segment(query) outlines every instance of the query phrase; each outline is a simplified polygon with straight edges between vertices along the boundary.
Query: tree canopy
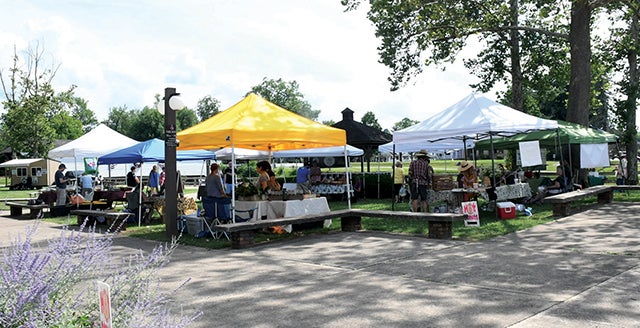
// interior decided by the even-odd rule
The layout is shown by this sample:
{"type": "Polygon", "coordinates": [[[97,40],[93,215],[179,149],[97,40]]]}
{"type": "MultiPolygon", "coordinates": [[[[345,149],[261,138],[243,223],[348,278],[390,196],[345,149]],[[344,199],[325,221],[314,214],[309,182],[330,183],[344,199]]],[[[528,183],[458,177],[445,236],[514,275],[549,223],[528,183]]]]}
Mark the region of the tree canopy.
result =
{"type": "Polygon", "coordinates": [[[0,135],[3,145],[11,147],[14,154],[30,157],[43,157],[53,148],[55,139],[75,139],[83,134],[83,123],[92,124],[91,115],[86,115],[82,107],[87,105],[85,101],[74,96],[75,86],[70,86],[66,91],[56,92],[52,86],[52,82],[60,65],[51,63],[48,67],[43,59],[44,49],[37,45],[30,47],[23,58],[19,57],[15,49],[12,61],[12,66],[7,70],[0,70],[0,81],[5,98],[2,104],[5,110],[1,117],[0,135]],[[83,121],[73,115],[80,114],[83,121]]]}
{"type": "Polygon", "coordinates": [[[272,79],[268,79],[265,77],[260,84],[251,88],[251,92],[253,92],[273,103],[281,107],[308,118],[315,120],[319,117],[320,110],[313,110],[310,104],[304,99],[304,95],[299,90],[299,84],[295,81],[286,82],[280,78],[276,80],[272,79]]]}

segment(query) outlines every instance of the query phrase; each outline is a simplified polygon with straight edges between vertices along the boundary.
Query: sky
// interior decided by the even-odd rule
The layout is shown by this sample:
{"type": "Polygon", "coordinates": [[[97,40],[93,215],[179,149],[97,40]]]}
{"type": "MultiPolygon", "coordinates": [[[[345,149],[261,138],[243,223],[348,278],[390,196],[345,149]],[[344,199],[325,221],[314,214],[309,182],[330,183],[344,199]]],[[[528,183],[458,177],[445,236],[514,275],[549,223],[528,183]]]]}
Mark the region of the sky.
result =
{"type": "MultiPolygon", "coordinates": [[[[268,1],[246,0],[116,0],[102,1],[80,0],[0,0],[3,9],[0,14],[3,27],[0,31],[0,68],[4,72],[11,67],[14,46],[20,56],[36,45],[45,51],[44,61],[61,65],[52,83],[58,92],[76,84],[75,95],[86,100],[100,121],[106,119],[111,108],[125,105],[131,110],[153,105],[156,94],[164,94],[165,87],[175,87],[189,108],[195,108],[198,100],[209,95],[221,101],[221,109],[226,109],[242,99],[252,87],[261,83],[263,78],[297,82],[302,93],[314,110],[320,110],[319,121],[342,120],[341,111],[348,107],[354,111],[354,119],[359,120],[368,111],[373,112],[383,128],[391,130],[394,124],[406,117],[419,121],[452,105],[473,91],[468,85],[477,81],[458,61],[444,71],[431,67],[400,90],[392,92],[388,81],[389,69],[378,62],[377,47],[380,43],[374,35],[375,29],[366,17],[366,7],[346,14],[339,0],[280,0],[268,1]]],[[[488,97],[495,99],[495,93],[488,93],[488,97]]]]}

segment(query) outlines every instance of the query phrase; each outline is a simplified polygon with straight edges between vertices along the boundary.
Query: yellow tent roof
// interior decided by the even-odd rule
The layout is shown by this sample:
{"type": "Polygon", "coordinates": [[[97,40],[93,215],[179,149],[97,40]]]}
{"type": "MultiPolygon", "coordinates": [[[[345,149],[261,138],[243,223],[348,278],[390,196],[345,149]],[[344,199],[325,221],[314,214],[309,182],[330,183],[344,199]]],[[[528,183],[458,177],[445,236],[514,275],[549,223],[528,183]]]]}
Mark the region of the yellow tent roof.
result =
{"type": "Polygon", "coordinates": [[[346,145],[346,134],[344,130],[330,127],[316,122],[280,107],[255,94],[251,93],[238,103],[210,118],[177,134],[179,142],[179,150],[228,148],[232,146],[242,148],[273,151],[282,150],[340,146],[346,145]]]}

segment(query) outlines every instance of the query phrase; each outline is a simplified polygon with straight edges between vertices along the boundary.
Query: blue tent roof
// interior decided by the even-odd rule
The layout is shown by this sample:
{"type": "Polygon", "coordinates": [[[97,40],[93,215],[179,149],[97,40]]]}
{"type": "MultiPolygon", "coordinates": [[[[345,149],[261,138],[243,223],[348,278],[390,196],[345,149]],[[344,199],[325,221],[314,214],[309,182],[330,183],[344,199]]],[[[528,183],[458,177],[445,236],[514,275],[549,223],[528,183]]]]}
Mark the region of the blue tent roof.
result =
{"type": "MultiPolygon", "coordinates": [[[[108,154],[98,158],[98,165],[109,164],[115,164],[147,162],[163,162],[165,146],[164,141],[154,138],[108,154]]],[[[177,161],[194,160],[200,160],[215,159],[215,153],[210,151],[202,150],[182,150],[176,152],[176,157],[177,161]]]]}

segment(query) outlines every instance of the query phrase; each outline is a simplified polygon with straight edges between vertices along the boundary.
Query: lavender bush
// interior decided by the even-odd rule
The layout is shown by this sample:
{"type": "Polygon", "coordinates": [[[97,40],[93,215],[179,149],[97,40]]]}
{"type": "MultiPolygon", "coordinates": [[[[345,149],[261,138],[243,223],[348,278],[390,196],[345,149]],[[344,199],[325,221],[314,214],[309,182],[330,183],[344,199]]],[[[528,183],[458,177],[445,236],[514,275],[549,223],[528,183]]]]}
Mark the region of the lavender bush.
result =
{"type": "Polygon", "coordinates": [[[114,234],[98,234],[91,228],[81,227],[79,231],[72,231],[65,227],[58,238],[51,240],[44,247],[32,242],[38,228],[37,224],[27,228],[24,238],[18,237],[3,253],[3,260],[0,264],[0,327],[97,327],[99,319],[99,307],[97,303],[96,280],[104,281],[111,286],[111,299],[113,327],[186,327],[201,315],[188,316],[171,314],[169,300],[159,287],[158,270],[167,263],[177,245],[175,241],[169,245],[157,247],[147,256],[142,251],[125,259],[115,260],[111,254],[114,234]]]}

